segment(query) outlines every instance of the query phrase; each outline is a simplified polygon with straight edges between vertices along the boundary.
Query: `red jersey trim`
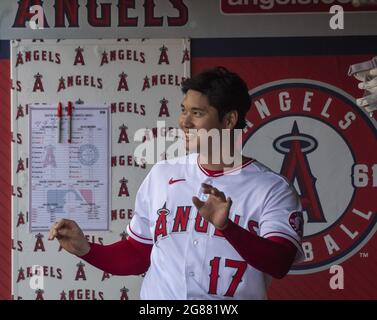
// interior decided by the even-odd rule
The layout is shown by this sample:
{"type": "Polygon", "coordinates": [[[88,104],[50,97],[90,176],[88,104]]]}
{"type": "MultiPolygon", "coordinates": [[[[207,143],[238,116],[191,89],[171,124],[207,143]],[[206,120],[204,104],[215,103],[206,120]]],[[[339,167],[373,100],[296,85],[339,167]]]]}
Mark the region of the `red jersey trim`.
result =
{"type": "MultiPolygon", "coordinates": [[[[129,230],[133,236],[135,236],[137,238],[147,241],[153,242],[153,240],[151,239],[142,237],[136,234],[131,228],[130,223],[128,226],[129,230]]],[[[138,240],[136,239],[135,239],[136,241],[138,240]]]]}
{"type": "Polygon", "coordinates": [[[274,234],[280,234],[285,236],[284,238],[290,241],[300,248],[301,248],[301,244],[293,237],[290,235],[286,233],[277,231],[272,231],[274,232],[269,232],[262,236],[262,237],[266,238],[270,237],[267,235],[274,236],[276,235],[274,234]]]}
{"type": "Polygon", "coordinates": [[[255,161],[255,159],[251,159],[243,163],[240,166],[236,167],[235,168],[225,172],[222,170],[209,170],[204,168],[199,162],[199,156],[198,154],[197,160],[197,164],[200,169],[206,176],[213,177],[217,177],[234,172],[243,168],[255,161]]]}

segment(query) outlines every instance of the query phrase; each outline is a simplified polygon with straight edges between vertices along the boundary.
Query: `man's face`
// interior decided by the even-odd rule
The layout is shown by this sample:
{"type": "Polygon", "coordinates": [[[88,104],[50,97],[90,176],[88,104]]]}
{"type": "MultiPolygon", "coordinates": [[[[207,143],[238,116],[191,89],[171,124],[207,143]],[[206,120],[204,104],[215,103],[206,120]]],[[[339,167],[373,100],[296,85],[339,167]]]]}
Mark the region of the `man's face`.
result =
{"type": "Polygon", "coordinates": [[[225,128],[224,124],[219,119],[218,111],[213,107],[209,105],[208,98],[203,94],[194,90],[189,90],[185,95],[181,105],[181,113],[179,117],[179,126],[185,133],[184,137],[186,144],[186,149],[189,151],[200,151],[199,146],[200,144],[199,137],[196,131],[200,129],[204,129],[208,131],[212,129],[219,129],[221,135],[221,129],[225,128]]]}

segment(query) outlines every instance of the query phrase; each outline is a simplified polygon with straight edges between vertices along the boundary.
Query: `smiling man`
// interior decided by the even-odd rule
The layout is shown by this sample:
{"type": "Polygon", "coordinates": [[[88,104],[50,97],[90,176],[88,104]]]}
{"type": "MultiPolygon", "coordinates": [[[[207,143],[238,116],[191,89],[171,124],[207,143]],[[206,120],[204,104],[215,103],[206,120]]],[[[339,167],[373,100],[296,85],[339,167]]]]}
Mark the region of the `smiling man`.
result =
{"type": "Polygon", "coordinates": [[[129,239],[105,246],[89,243],[78,226],[74,221],[62,219],[51,227],[49,239],[57,238],[63,248],[105,271],[115,275],[132,275],[146,272],[141,291],[141,299],[264,299],[271,277],[281,278],[286,275],[294,261],[302,258],[301,243],[303,221],[299,199],[294,190],[283,177],[275,173],[254,159],[243,157],[232,139],[227,140],[220,138],[220,144],[214,145],[212,139],[202,139],[209,130],[220,133],[228,132],[233,136],[236,129],[242,129],[245,125],[245,116],[251,104],[246,84],[238,75],[218,66],[183,82],[182,89],[184,94],[179,121],[189,153],[183,160],[172,164],[168,160],[157,163],[143,181],[136,196],[135,213],[128,227],[129,239]],[[233,157],[233,163],[227,163],[222,156],[224,147],[233,157]],[[238,166],[235,159],[240,159],[238,166]]]}
{"type": "Polygon", "coordinates": [[[207,89],[201,89],[197,86],[202,85],[211,79],[201,79],[203,84],[196,83],[195,80],[188,79],[183,84],[182,89],[185,95],[181,105],[181,113],[179,119],[179,126],[181,130],[181,136],[184,136],[186,150],[190,153],[197,152],[199,155],[199,163],[208,166],[212,169],[226,170],[241,164],[242,155],[240,150],[236,150],[237,131],[239,136],[242,132],[241,128],[245,127],[245,122],[244,118],[250,104],[248,93],[245,90],[242,97],[242,94],[235,97],[233,101],[225,103],[221,101],[209,101],[209,99],[216,99],[218,94],[214,91],[210,97],[206,95],[207,89]],[[238,111],[234,110],[225,111],[229,105],[239,105],[238,111]],[[217,108],[212,107],[212,104],[220,106],[217,108]]]}

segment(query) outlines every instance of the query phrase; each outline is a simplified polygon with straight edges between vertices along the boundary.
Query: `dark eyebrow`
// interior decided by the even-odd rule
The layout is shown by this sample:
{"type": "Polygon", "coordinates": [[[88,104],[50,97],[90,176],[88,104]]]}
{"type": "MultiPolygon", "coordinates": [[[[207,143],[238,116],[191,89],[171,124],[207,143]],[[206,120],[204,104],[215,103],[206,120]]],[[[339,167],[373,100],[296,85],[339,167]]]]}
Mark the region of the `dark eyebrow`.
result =
{"type": "Polygon", "coordinates": [[[193,111],[207,111],[205,110],[207,109],[198,107],[194,107],[190,109],[193,111]]]}
{"type": "MultiPolygon", "coordinates": [[[[206,109],[207,108],[197,107],[192,107],[191,110],[196,111],[205,111],[206,109]]],[[[180,104],[181,108],[186,108],[185,105],[181,104],[181,106],[180,104]]]]}

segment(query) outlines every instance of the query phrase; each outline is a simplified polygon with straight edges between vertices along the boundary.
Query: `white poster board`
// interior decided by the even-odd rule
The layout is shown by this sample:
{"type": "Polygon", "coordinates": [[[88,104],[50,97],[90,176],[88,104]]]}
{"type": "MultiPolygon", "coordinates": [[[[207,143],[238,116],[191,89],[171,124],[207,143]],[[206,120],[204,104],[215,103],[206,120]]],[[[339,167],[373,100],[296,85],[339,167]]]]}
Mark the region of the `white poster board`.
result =
{"type": "MultiPolygon", "coordinates": [[[[106,150],[100,151],[103,161],[108,158],[109,180],[107,184],[111,194],[108,226],[105,231],[84,231],[89,241],[101,244],[109,244],[127,237],[126,228],[133,214],[135,196],[140,185],[152,165],[137,163],[133,152],[140,142],[134,142],[134,133],[139,129],[146,128],[155,132],[159,122],[164,121],[166,127],[176,127],[182,99],[180,85],[183,79],[190,76],[190,41],[182,39],[121,39],[117,40],[28,40],[12,41],[11,54],[11,77],[16,89],[12,91],[12,131],[17,140],[12,146],[12,182],[20,196],[12,198],[12,236],[14,247],[12,251],[12,293],[15,299],[89,300],[94,299],[138,299],[142,276],[119,277],[110,275],[69,254],[60,248],[57,241],[47,241],[47,220],[34,230],[30,223],[33,216],[29,209],[30,183],[29,169],[33,163],[29,149],[29,125],[32,106],[36,104],[55,107],[58,101],[67,106],[68,101],[80,101],[89,106],[108,106],[111,117],[111,142],[108,146],[111,152],[106,159],[106,150]],[[33,285],[37,271],[33,270],[33,266],[40,266],[43,276],[43,288],[33,285]]],[[[105,142],[95,141],[99,148],[105,142]]]]}

